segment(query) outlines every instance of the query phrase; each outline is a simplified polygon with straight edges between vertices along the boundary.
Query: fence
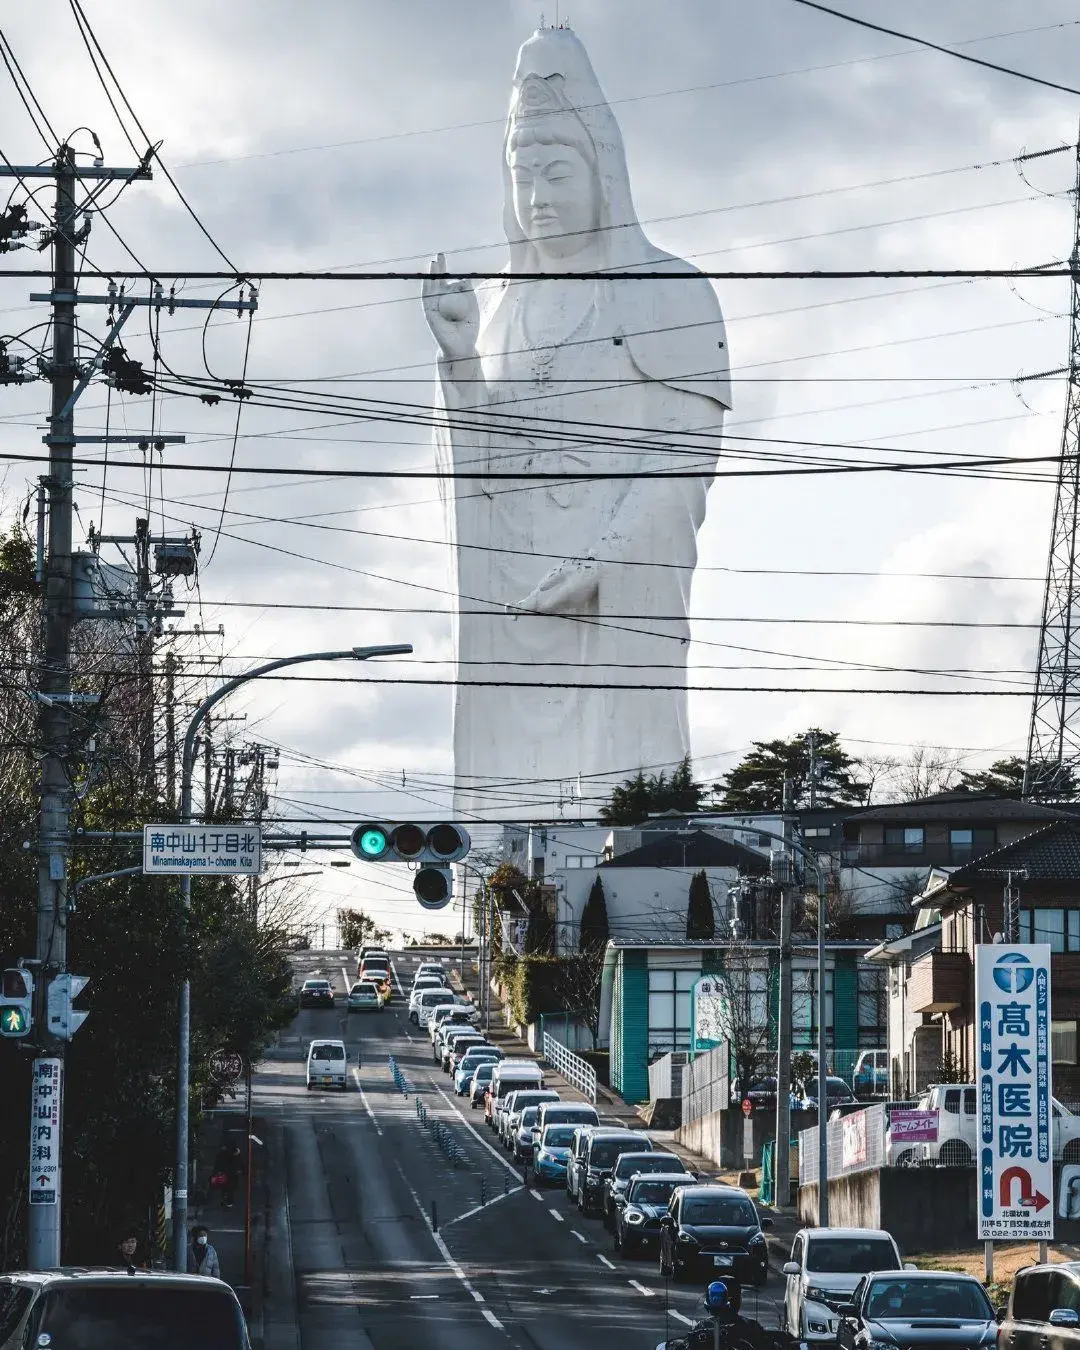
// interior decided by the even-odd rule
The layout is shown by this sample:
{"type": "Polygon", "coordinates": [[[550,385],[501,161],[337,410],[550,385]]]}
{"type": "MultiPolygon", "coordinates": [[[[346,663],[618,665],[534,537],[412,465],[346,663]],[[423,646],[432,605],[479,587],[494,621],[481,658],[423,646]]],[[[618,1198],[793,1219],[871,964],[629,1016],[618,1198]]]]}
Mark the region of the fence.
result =
{"type": "MultiPolygon", "coordinates": [[[[886,1137],[887,1115],[884,1104],[877,1104],[827,1123],[827,1165],[830,1178],[887,1165],[886,1137]]],[[[816,1182],[818,1178],[818,1127],[812,1127],[799,1132],[799,1185],[816,1182]]]]}
{"type": "Polygon", "coordinates": [[[684,1050],[667,1053],[654,1061],[648,1067],[650,1101],[682,1097],[683,1072],[688,1061],[688,1054],[684,1050]]]}
{"type": "Polygon", "coordinates": [[[709,1051],[698,1055],[683,1067],[681,1083],[682,1111],[681,1120],[684,1125],[718,1111],[728,1110],[732,1107],[729,1068],[729,1046],[725,1043],[709,1051]]]}
{"type": "Polygon", "coordinates": [[[597,1081],[595,1069],[585,1060],[571,1051],[545,1030],[543,1037],[543,1056],[568,1082],[579,1090],[591,1102],[595,1104],[597,1097],[597,1081]]]}

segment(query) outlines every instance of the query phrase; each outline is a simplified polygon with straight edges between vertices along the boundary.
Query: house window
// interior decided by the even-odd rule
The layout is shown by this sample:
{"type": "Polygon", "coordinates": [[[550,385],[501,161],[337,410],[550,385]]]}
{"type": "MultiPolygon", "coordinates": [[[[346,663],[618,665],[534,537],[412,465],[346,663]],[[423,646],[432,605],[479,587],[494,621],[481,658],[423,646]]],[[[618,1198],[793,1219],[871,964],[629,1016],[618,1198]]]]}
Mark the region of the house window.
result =
{"type": "Polygon", "coordinates": [[[831,828],[827,826],[819,827],[808,827],[803,830],[803,837],[807,839],[818,839],[823,838],[828,839],[831,835],[831,828]]]}
{"type": "MultiPolygon", "coordinates": [[[[818,1019],[817,969],[796,969],[792,973],[793,1045],[795,1049],[816,1047],[818,1019]]],[[[827,1039],[831,1039],[833,1024],[833,970],[825,970],[825,1020],[827,1039]]]]}
{"type": "Polygon", "coordinates": [[[1038,908],[1020,908],[1019,913],[1019,940],[1023,943],[1049,943],[1052,953],[1080,952],[1080,909],[1038,908]]]}
{"type": "Polygon", "coordinates": [[[570,869],[591,868],[599,865],[600,859],[598,855],[590,854],[578,854],[568,853],[565,862],[565,868],[570,869]]]}
{"type": "Polygon", "coordinates": [[[690,991],[700,975],[700,970],[667,970],[650,968],[648,974],[648,1039],[649,1055],[662,1054],[674,1049],[688,1047],[691,1011],[690,991]]]}
{"type": "Polygon", "coordinates": [[[911,854],[920,854],[924,851],[925,841],[925,831],[922,826],[914,827],[885,827],[884,834],[885,845],[890,849],[896,849],[911,854]]]}
{"type": "Polygon", "coordinates": [[[886,1003],[884,971],[876,967],[860,966],[857,971],[857,999],[858,1045],[862,1048],[876,1048],[885,1045],[886,1029],[886,1003]]]}
{"type": "Polygon", "coordinates": [[[962,864],[996,847],[996,833],[993,827],[959,827],[949,829],[949,862],[955,864],[962,864]]]}
{"type": "Polygon", "coordinates": [[[1076,1020],[1051,1020],[1051,1053],[1053,1063],[1074,1066],[1078,1063],[1078,1047],[1077,1024],[1076,1020]]]}

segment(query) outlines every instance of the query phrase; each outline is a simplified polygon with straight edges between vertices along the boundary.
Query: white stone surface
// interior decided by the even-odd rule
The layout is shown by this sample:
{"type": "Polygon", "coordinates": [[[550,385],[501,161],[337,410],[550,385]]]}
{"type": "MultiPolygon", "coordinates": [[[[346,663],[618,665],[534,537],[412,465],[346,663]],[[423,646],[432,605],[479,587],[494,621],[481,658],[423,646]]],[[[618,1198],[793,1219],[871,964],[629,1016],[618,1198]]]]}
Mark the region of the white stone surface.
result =
{"type": "Polygon", "coordinates": [[[440,254],[424,289],[425,314],[438,345],[436,459],[442,469],[479,474],[446,482],[458,604],[454,638],[459,678],[499,684],[457,688],[454,723],[456,808],[492,815],[487,785],[520,783],[518,815],[565,793],[564,814],[592,816],[612,784],[642,767],[674,766],[689,750],[685,684],[689,598],[699,529],[730,391],[724,321],[707,279],[514,281],[522,273],[690,271],[689,264],[654,247],[637,222],[619,128],[577,36],[566,28],[540,29],[520,48],[502,156],[504,223],[511,258],[503,278],[478,285],[439,279],[446,266],[440,254]],[[505,481],[501,473],[585,473],[610,476],[583,481],[505,481]],[[703,475],[665,481],[619,477],[623,472],[700,468],[703,475]],[[597,685],[583,690],[525,686],[579,681],[597,685]]]}

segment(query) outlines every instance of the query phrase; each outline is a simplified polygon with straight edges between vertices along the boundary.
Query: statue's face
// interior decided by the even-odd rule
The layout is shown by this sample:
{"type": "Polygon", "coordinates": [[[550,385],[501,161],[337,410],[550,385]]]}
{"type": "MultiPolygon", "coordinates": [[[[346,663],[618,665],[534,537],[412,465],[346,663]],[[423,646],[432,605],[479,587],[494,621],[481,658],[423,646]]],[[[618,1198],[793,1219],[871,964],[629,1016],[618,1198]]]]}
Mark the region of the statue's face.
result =
{"type": "Polygon", "coordinates": [[[534,144],[514,147],[510,159],[515,215],[523,234],[543,252],[555,257],[569,256],[586,247],[599,223],[599,194],[593,170],[577,149],[566,145],[534,144]]]}

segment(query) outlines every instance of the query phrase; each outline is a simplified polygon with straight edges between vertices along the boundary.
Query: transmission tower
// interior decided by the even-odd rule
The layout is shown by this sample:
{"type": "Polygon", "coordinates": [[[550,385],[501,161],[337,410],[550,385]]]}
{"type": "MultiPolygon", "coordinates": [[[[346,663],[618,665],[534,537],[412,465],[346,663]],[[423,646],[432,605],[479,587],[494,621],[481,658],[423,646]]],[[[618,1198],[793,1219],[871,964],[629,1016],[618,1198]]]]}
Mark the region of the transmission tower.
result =
{"type": "Polygon", "coordinates": [[[1029,731],[1023,790],[1024,798],[1053,798],[1066,792],[1080,776],[1080,593],[1077,574],[1077,535],[1080,522],[1080,146],[1078,142],[1074,193],[1074,242],[1071,257],[1071,319],[1067,393],[1039,642],[1036,678],[1029,731]]]}

